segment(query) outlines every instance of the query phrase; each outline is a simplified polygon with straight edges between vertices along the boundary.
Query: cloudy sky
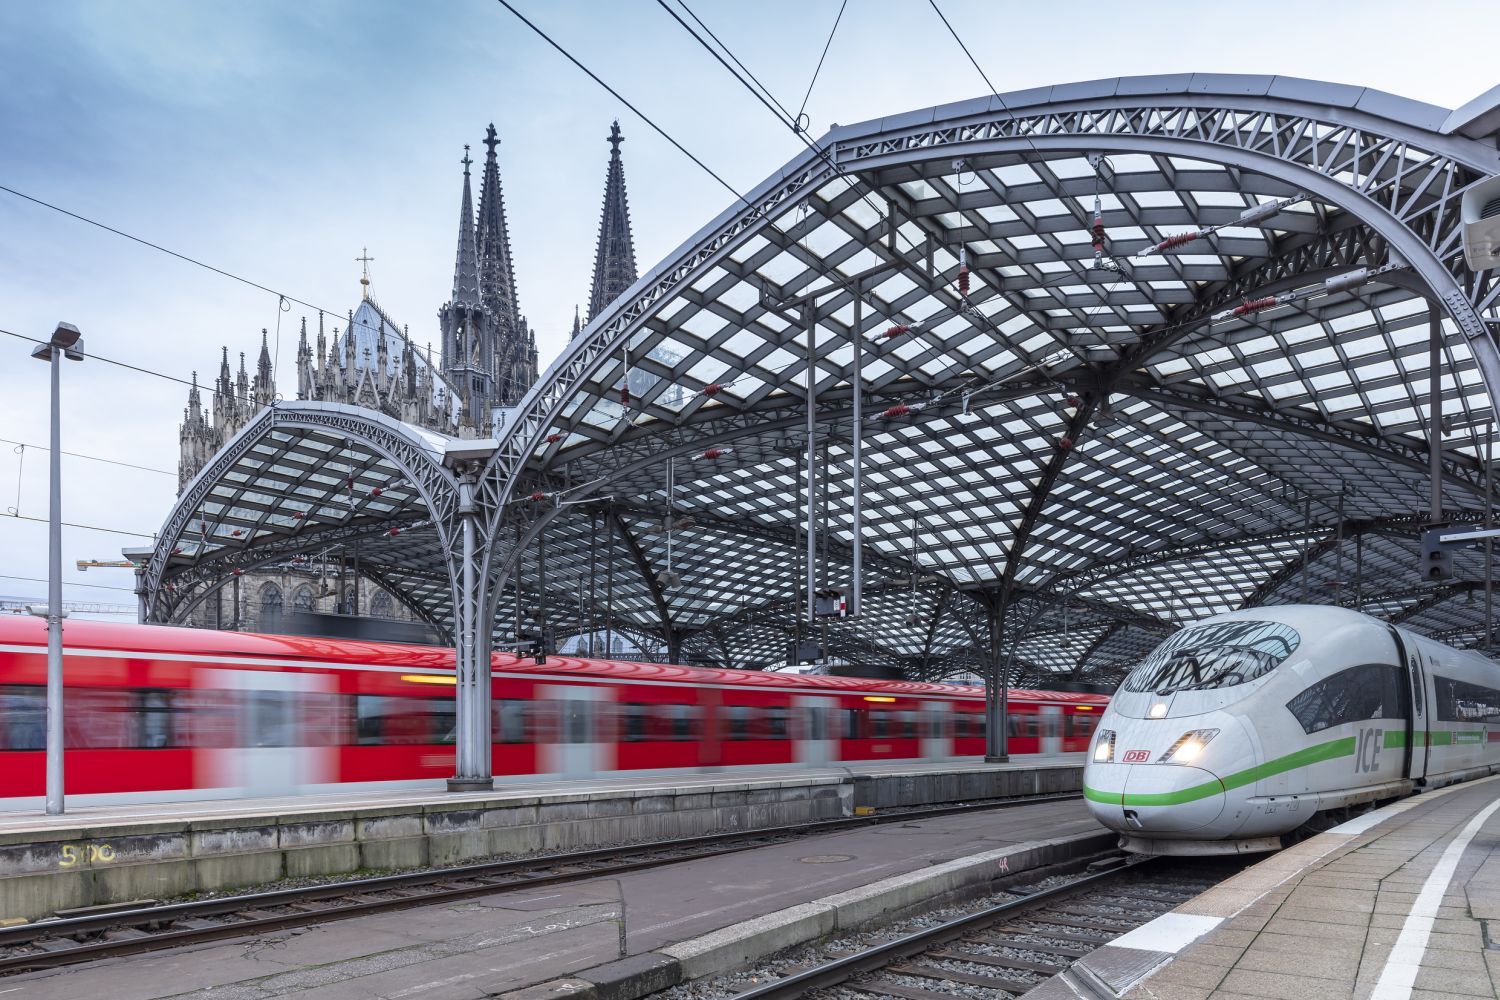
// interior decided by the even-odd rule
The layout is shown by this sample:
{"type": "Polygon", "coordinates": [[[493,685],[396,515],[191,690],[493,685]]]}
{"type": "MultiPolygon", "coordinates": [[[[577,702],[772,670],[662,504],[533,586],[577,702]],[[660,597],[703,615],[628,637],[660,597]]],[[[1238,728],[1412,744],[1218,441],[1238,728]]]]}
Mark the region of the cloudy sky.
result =
{"type": "MultiPolygon", "coordinates": [[[[454,0],[439,4],[319,0],[55,2],[0,4],[0,183],[342,314],[357,302],[360,249],[369,247],[376,298],[420,342],[437,338],[436,312],[451,286],[462,147],[496,124],[522,308],[536,328],[544,366],[565,342],[575,304],[587,299],[611,118],[621,119],[638,263],[647,269],[727,205],[730,196],[492,0],[454,0]]],[[[1287,74],[1378,88],[1454,108],[1494,86],[1493,61],[1460,57],[1457,40],[1500,37],[1500,4],[1402,3],[1257,5],[1165,2],[1049,4],[939,0],[1000,90],[1122,75],[1195,71],[1287,74]]],[[[91,352],[176,378],[214,377],[221,345],[255,356],[262,327],[276,333],[276,298],[0,192],[0,329],[45,337],[59,319],[79,325],[91,352]]],[[[739,189],[751,187],[796,153],[800,145],[651,0],[512,2],[739,189]]],[[[142,543],[161,522],[173,498],[184,385],[93,361],[65,369],[65,450],[147,468],[64,458],[65,521],[114,530],[67,529],[63,552],[68,599],[129,604],[129,572],[73,570],[76,558],[118,559],[120,546],[142,543]]],[[[924,0],[851,0],[807,105],[812,130],[983,94],[986,88],[924,0]]],[[[46,452],[15,446],[46,444],[46,371],[14,337],[0,338],[0,516],[0,555],[0,597],[44,594],[46,515],[46,452]]],[[[840,0],[688,1],[785,105],[801,103],[840,0]]],[[[303,307],[281,316],[280,365],[289,372],[303,307]]]]}

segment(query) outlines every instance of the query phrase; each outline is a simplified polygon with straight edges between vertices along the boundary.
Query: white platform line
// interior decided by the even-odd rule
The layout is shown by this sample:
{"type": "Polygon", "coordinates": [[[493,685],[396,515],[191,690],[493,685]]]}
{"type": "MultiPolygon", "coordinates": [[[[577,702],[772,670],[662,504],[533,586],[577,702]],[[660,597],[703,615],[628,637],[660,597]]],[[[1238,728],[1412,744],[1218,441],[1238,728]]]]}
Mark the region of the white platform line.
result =
{"type": "Polygon", "coordinates": [[[1429,875],[1403,924],[1401,932],[1382,971],[1380,978],[1371,996],[1371,1000],[1407,1000],[1411,995],[1442,900],[1465,850],[1489,817],[1500,809],[1499,798],[1473,817],[1450,843],[1429,875]]]}

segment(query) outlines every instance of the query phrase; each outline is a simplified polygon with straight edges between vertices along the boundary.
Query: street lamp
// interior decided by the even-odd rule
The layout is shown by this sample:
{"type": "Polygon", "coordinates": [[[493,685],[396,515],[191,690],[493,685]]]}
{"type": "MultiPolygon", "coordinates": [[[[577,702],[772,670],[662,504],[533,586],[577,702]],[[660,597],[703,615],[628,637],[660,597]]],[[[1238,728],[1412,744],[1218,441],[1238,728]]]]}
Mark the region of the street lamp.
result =
{"type": "Polygon", "coordinates": [[[46,776],[46,814],[61,815],[64,810],[64,756],[62,640],[61,546],[60,447],[60,417],[59,394],[61,359],[81,361],[84,356],[80,331],[73,325],[60,322],[48,342],[37,346],[32,352],[31,357],[51,363],[50,449],[50,491],[48,601],[45,611],[48,627],[46,776]]]}

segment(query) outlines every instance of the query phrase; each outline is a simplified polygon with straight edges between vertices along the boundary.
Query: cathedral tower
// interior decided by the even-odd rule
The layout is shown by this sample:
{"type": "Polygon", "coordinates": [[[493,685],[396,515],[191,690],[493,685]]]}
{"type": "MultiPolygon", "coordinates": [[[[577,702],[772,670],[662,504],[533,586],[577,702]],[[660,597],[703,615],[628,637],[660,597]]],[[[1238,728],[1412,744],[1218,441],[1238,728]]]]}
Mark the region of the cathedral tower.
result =
{"type": "Polygon", "coordinates": [[[637,279],[633,242],[620,148],[623,139],[617,120],[612,125],[608,140],[611,145],[611,154],[607,169],[606,181],[587,320],[591,321],[611,302],[630,287],[637,279]]]}
{"type": "Polygon", "coordinates": [[[489,432],[490,412],[497,394],[496,365],[496,316],[484,302],[480,257],[472,203],[469,167],[472,162],[465,146],[464,171],[452,298],[439,311],[442,335],[442,370],[459,395],[462,404],[464,429],[483,435],[489,432]]]}
{"type": "Polygon", "coordinates": [[[487,128],[484,142],[487,148],[476,230],[481,300],[493,317],[491,357],[495,388],[490,401],[490,406],[509,406],[518,402],[538,376],[534,335],[520,311],[496,150],[500,142],[492,122],[487,128]]]}

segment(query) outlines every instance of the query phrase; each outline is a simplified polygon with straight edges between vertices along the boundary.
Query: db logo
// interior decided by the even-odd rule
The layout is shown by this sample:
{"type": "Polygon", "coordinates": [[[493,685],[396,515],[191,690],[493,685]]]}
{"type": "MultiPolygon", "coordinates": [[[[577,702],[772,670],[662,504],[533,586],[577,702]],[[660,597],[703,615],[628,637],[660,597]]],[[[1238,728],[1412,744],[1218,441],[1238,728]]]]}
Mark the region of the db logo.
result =
{"type": "Polygon", "coordinates": [[[1149,751],[1143,750],[1129,750],[1124,753],[1122,760],[1127,763],[1144,762],[1149,760],[1149,751]]]}

